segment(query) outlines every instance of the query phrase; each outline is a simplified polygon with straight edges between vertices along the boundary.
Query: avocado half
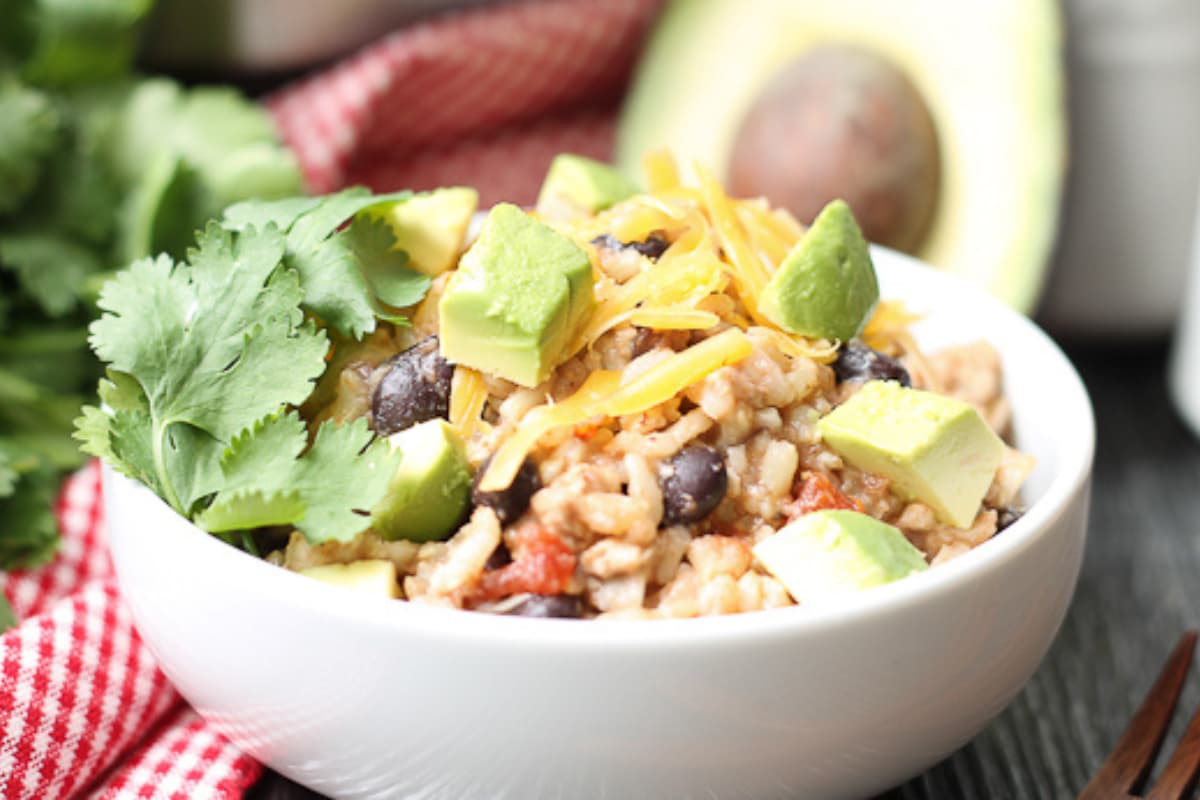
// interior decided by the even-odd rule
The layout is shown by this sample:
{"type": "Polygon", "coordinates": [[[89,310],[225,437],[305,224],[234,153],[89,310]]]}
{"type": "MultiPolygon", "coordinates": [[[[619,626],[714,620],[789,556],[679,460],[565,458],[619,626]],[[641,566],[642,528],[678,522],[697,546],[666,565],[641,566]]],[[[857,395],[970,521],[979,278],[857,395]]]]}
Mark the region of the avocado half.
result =
{"type": "MultiPolygon", "coordinates": [[[[824,88],[830,57],[815,74],[795,67],[825,48],[857,50],[889,66],[915,91],[934,126],[936,167],[919,172],[931,185],[903,201],[917,207],[917,221],[890,243],[944,269],[964,275],[1019,310],[1029,313],[1038,299],[1057,225],[1065,161],[1066,135],[1060,11],[1055,0],[1010,0],[965,4],[956,0],[831,0],[822,3],[791,0],[675,0],[668,5],[652,35],[623,108],[617,134],[617,164],[635,175],[645,151],[669,146],[686,171],[694,161],[709,165],[738,191],[746,182],[730,172],[739,138],[765,96],[780,93],[781,80],[807,91],[807,100],[838,108],[838,97],[824,88]]],[[[784,173],[796,143],[783,134],[761,153],[762,174],[784,173]]],[[[813,197],[811,204],[787,202],[773,190],[764,192],[773,203],[788,206],[802,218],[832,197],[813,197]]],[[[817,160],[841,155],[851,171],[862,164],[853,152],[833,153],[822,142],[811,150],[817,160]]],[[[877,117],[899,114],[887,107],[877,117]]],[[[798,170],[803,182],[813,173],[798,170]]]]}

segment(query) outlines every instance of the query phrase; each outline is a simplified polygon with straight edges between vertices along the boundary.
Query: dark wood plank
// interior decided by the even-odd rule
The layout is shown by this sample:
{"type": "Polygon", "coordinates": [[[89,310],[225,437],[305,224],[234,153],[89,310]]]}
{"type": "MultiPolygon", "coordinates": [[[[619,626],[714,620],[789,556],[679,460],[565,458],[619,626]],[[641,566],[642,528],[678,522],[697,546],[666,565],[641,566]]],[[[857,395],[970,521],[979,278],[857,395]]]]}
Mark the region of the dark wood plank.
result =
{"type": "MultiPolygon", "coordinates": [[[[1097,412],[1098,444],[1088,549],[1074,604],[1046,661],[1017,701],[970,745],[922,777],[890,793],[879,800],[1074,798],[1114,745],[1181,631],[1196,625],[1200,606],[1200,447],[1170,408],[1165,383],[1166,348],[1158,345],[1122,349],[1078,346],[1067,348],[1088,385],[1097,412]]],[[[1200,682],[1193,676],[1184,690],[1180,708],[1190,710],[1200,704],[1200,682]]],[[[1163,752],[1174,748],[1188,715],[1180,713],[1169,734],[1163,752]]]]}
{"type": "MultiPolygon", "coordinates": [[[[1181,632],[1200,623],[1200,447],[1171,409],[1164,381],[1166,348],[1160,344],[1121,349],[1078,345],[1067,348],[1089,387],[1097,413],[1099,436],[1088,550],[1074,604],[1044,664],[1015,703],[969,745],[938,766],[876,800],[1054,800],[1074,798],[1111,750],[1181,632]]],[[[259,800],[309,799],[317,796],[269,772],[250,796],[259,800]]],[[[1200,680],[1193,676],[1184,690],[1180,708],[1189,712],[1200,705],[1200,680]]],[[[1182,734],[1189,713],[1179,713],[1162,751],[1169,754],[1182,734]]]]}

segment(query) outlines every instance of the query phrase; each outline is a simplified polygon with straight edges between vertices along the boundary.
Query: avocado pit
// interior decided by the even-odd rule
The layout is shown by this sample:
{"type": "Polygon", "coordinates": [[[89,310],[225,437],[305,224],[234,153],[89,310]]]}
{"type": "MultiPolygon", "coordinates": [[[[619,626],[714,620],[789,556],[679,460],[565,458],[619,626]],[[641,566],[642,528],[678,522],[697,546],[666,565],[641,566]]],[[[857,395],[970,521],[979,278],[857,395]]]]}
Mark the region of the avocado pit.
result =
{"type": "Polygon", "coordinates": [[[736,196],[766,196],[773,204],[785,206],[802,221],[811,222],[825,205],[839,196],[848,202],[868,239],[909,253],[917,251],[928,233],[936,209],[940,175],[940,154],[937,135],[929,109],[914,85],[898,68],[865,48],[844,45],[826,45],[811,49],[779,70],[766,85],[741,122],[731,153],[729,183],[736,196]]]}

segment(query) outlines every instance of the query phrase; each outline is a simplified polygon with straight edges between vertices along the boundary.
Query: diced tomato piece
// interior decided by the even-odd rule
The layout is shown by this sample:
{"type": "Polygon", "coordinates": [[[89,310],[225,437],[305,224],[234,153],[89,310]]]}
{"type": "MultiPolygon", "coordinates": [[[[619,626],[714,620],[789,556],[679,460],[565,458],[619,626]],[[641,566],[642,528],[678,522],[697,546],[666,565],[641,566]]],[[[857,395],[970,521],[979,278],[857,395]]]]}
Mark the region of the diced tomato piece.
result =
{"type": "Polygon", "coordinates": [[[587,422],[574,426],[573,433],[574,437],[583,441],[587,441],[594,437],[601,427],[601,422],[597,420],[587,422]]]}
{"type": "Polygon", "coordinates": [[[821,472],[809,472],[804,474],[804,480],[795,500],[788,506],[789,517],[794,518],[814,511],[838,509],[863,511],[862,504],[839,489],[821,472]]]}
{"type": "Polygon", "coordinates": [[[528,593],[555,595],[565,591],[576,567],[576,555],[561,538],[538,526],[526,525],[513,532],[513,561],[505,566],[483,573],[475,594],[479,601],[492,600],[515,594],[528,593]]]}

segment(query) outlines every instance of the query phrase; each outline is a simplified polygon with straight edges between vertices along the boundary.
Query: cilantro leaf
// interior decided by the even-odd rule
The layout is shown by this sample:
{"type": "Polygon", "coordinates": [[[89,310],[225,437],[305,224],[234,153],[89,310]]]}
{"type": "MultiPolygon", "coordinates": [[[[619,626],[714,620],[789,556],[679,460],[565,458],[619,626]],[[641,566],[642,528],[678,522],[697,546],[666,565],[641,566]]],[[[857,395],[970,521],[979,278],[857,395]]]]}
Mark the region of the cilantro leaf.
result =
{"type": "Polygon", "coordinates": [[[153,441],[154,431],[149,415],[126,411],[116,411],[108,422],[109,437],[107,442],[108,454],[114,466],[126,475],[143,483],[161,496],[165,496],[166,488],[155,461],[153,441]]]}
{"type": "Polygon", "coordinates": [[[374,206],[399,202],[411,197],[412,192],[404,191],[374,196],[367,188],[359,186],[349,188],[325,197],[322,203],[297,218],[289,230],[289,245],[298,250],[306,250],[317,247],[321,242],[327,239],[347,221],[359,213],[374,206]]]}
{"type": "Polygon", "coordinates": [[[97,392],[101,402],[112,409],[136,412],[149,413],[149,404],[138,382],[130,375],[113,370],[108,370],[104,378],[99,382],[97,392]]]}
{"type": "Polygon", "coordinates": [[[0,590],[0,634],[16,626],[17,622],[13,611],[4,592],[0,590]]]}
{"type": "Polygon", "coordinates": [[[293,250],[289,247],[287,263],[297,271],[303,286],[305,307],[334,329],[359,340],[376,328],[376,307],[371,289],[361,271],[345,237],[339,234],[331,239],[306,250],[293,250]]]}
{"type": "MultiPolygon", "coordinates": [[[[22,320],[13,324],[8,334],[0,337],[0,372],[16,374],[42,387],[46,396],[51,397],[78,394],[85,383],[90,383],[98,372],[94,358],[87,351],[87,331],[85,326],[75,325],[73,319],[65,325],[53,325],[47,322],[32,326],[22,320]]],[[[8,416],[0,411],[0,419],[8,416]]]]}
{"type": "Polygon", "coordinates": [[[60,395],[51,389],[15,371],[0,367],[0,424],[9,436],[29,437],[46,431],[63,432],[70,430],[70,422],[78,407],[78,397],[60,395]]]}
{"type": "Polygon", "coordinates": [[[325,198],[301,196],[272,200],[253,200],[236,203],[226,208],[223,215],[223,226],[233,231],[242,231],[250,227],[261,229],[271,225],[286,233],[300,216],[310,211],[323,203],[325,198]]]}
{"type": "Polygon", "coordinates": [[[121,261],[127,262],[151,253],[165,253],[175,256],[185,253],[195,236],[195,221],[206,217],[212,203],[207,189],[194,169],[178,155],[163,151],[150,161],[139,181],[126,196],[121,215],[119,251],[121,261]]]}
{"type": "Polygon", "coordinates": [[[45,314],[52,318],[61,317],[74,309],[79,301],[79,293],[88,275],[100,267],[93,250],[51,230],[23,232],[0,233],[0,268],[15,274],[23,290],[40,305],[45,314]]]}
{"type": "Polygon", "coordinates": [[[0,533],[0,565],[7,569],[26,569],[42,565],[52,558],[57,548],[58,538],[57,523],[51,511],[58,487],[58,471],[40,466],[21,476],[12,494],[0,499],[0,520],[4,520],[0,533]]]}
{"type": "Polygon", "coordinates": [[[0,497],[8,496],[12,494],[15,489],[19,474],[14,463],[13,455],[0,449],[0,497]]]}
{"type": "Polygon", "coordinates": [[[141,25],[153,5],[154,0],[39,0],[34,28],[34,46],[23,70],[25,77],[36,84],[60,86],[110,80],[129,73],[137,48],[141,25]]]}
{"type": "Polygon", "coordinates": [[[308,444],[307,430],[303,420],[295,413],[272,414],[257,421],[233,439],[221,461],[221,470],[226,487],[254,486],[258,488],[275,489],[280,487],[262,483],[262,475],[286,473],[308,444]]]}
{"type": "Polygon", "coordinates": [[[27,59],[32,52],[36,39],[37,11],[35,7],[35,0],[9,0],[5,7],[5,24],[0,27],[0,69],[16,68],[27,59]]]}
{"type": "Polygon", "coordinates": [[[215,472],[208,466],[219,443],[226,442],[258,420],[286,405],[302,403],[323,371],[328,344],[324,333],[305,321],[298,305],[303,296],[295,273],[280,266],[284,240],[272,229],[232,234],[214,223],[202,234],[188,264],[175,265],[167,257],[137,262],[104,287],[98,304],[105,314],[91,326],[91,343],[97,354],[117,371],[129,375],[141,386],[149,407],[150,443],[156,477],[166,500],[184,515],[215,472]],[[186,476],[201,478],[192,490],[177,484],[186,476]],[[206,436],[199,438],[187,426],[206,436]]]}
{"type": "MultiPolygon", "coordinates": [[[[364,419],[341,425],[329,421],[321,425],[310,448],[297,460],[296,455],[307,445],[307,434],[303,421],[293,412],[267,417],[232,442],[220,466],[227,489],[218,494],[210,511],[217,516],[224,530],[251,527],[262,516],[264,503],[276,515],[287,506],[299,514],[290,520],[276,520],[276,524],[294,524],[311,543],[352,538],[370,525],[369,511],[383,498],[400,459],[383,440],[376,440],[364,419]]],[[[202,516],[201,520],[213,524],[214,518],[202,516]]]]}
{"type": "Polygon", "coordinates": [[[0,142],[4,143],[0,150],[0,215],[12,212],[20,206],[32,190],[40,174],[43,159],[54,146],[58,117],[48,96],[40,92],[23,86],[9,76],[0,75],[0,142]]]}
{"type": "Polygon", "coordinates": [[[85,453],[109,462],[128,476],[129,472],[123,459],[118,459],[113,450],[111,442],[114,428],[113,414],[94,406],[84,406],[81,410],[81,415],[76,420],[73,436],[79,443],[80,449],[85,453]]]}
{"type": "Polygon", "coordinates": [[[222,487],[219,461],[227,447],[227,443],[200,429],[186,424],[176,424],[168,428],[165,442],[168,482],[176,494],[186,515],[192,516],[205,499],[222,487]]]}
{"type": "Polygon", "coordinates": [[[55,463],[54,451],[58,449],[58,436],[50,436],[40,443],[32,433],[0,436],[0,461],[3,465],[3,489],[0,493],[0,568],[7,569],[31,568],[47,562],[57,549],[58,535],[57,523],[52,512],[54,499],[58,489],[58,477],[63,466],[55,463]],[[43,446],[48,441],[50,448],[43,446]]]}
{"type": "MultiPolygon", "coordinates": [[[[305,305],[330,325],[343,333],[359,338],[375,329],[377,315],[389,316],[379,307],[371,287],[359,266],[347,234],[337,230],[349,219],[363,210],[382,203],[393,202],[409,197],[411,193],[403,192],[376,196],[363,187],[353,187],[325,197],[321,203],[298,216],[287,231],[288,264],[299,272],[305,292],[305,305]]],[[[399,320],[392,314],[392,321],[399,320]]]]}
{"type": "Polygon", "coordinates": [[[347,238],[364,276],[379,300],[393,307],[400,308],[416,304],[426,295],[432,281],[428,276],[407,267],[408,255],[403,250],[395,250],[396,238],[392,228],[384,219],[368,215],[358,215],[343,235],[347,238]]]}
{"type": "Polygon", "coordinates": [[[211,193],[211,205],[206,216],[216,216],[224,206],[248,197],[273,198],[299,194],[303,188],[296,156],[279,144],[278,136],[266,111],[231,88],[199,87],[185,90],[171,80],[149,79],[135,85],[103,140],[105,158],[117,176],[128,185],[136,185],[148,161],[163,153],[182,158],[199,176],[211,193]]]}
{"type": "MultiPolygon", "coordinates": [[[[0,460],[0,497],[0,567],[47,558],[55,543],[52,496],[61,471],[79,464],[80,451],[71,440],[71,423],[100,370],[82,332],[93,317],[105,271],[160,250],[182,261],[196,231],[227,204],[246,197],[285,197],[303,190],[296,157],[282,145],[265,109],[229,89],[183,88],[168,79],[143,80],[130,73],[141,27],[154,0],[6,0],[0,21],[0,460]]],[[[133,398],[85,411],[77,430],[87,452],[98,452],[190,510],[220,485],[219,461],[228,435],[261,415],[268,403],[218,406],[213,414],[225,418],[217,433],[186,421],[158,425],[138,377],[127,377],[133,398]]],[[[244,342],[226,371],[245,371],[267,360],[267,348],[255,348],[281,331],[317,351],[321,338],[296,306],[283,316],[269,313],[228,341],[244,342]]],[[[263,376],[271,386],[250,396],[304,394],[312,377],[276,380],[287,367],[277,364],[263,376]]],[[[180,321],[178,310],[146,315],[153,322],[180,321]]],[[[297,280],[276,262],[278,289],[297,280]]],[[[190,276],[190,268],[166,263],[163,273],[190,276]]],[[[299,356],[299,369],[319,370],[318,359],[299,356]]],[[[168,328],[151,329],[151,337],[168,335],[168,328]]],[[[142,309],[125,308],[136,320],[142,309]]],[[[282,349],[284,359],[299,351],[282,349]]]]}
{"type": "Polygon", "coordinates": [[[196,521],[199,526],[212,533],[246,530],[267,526],[294,524],[305,516],[305,506],[297,491],[268,493],[258,490],[232,490],[220,497],[197,517],[196,521]]]}
{"type": "Polygon", "coordinates": [[[402,325],[407,320],[387,307],[402,307],[418,303],[428,289],[429,279],[406,267],[407,255],[392,249],[396,241],[388,225],[363,212],[378,206],[402,202],[412,196],[408,191],[374,196],[364,187],[353,187],[322,198],[294,198],[267,202],[249,201],[226,208],[223,224],[233,230],[273,223],[286,233],[287,251],[285,262],[299,273],[307,308],[340,333],[359,339],[374,330],[377,317],[402,325]],[[348,220],[353,220],[347,230],[340,230],[348,220]]]}

